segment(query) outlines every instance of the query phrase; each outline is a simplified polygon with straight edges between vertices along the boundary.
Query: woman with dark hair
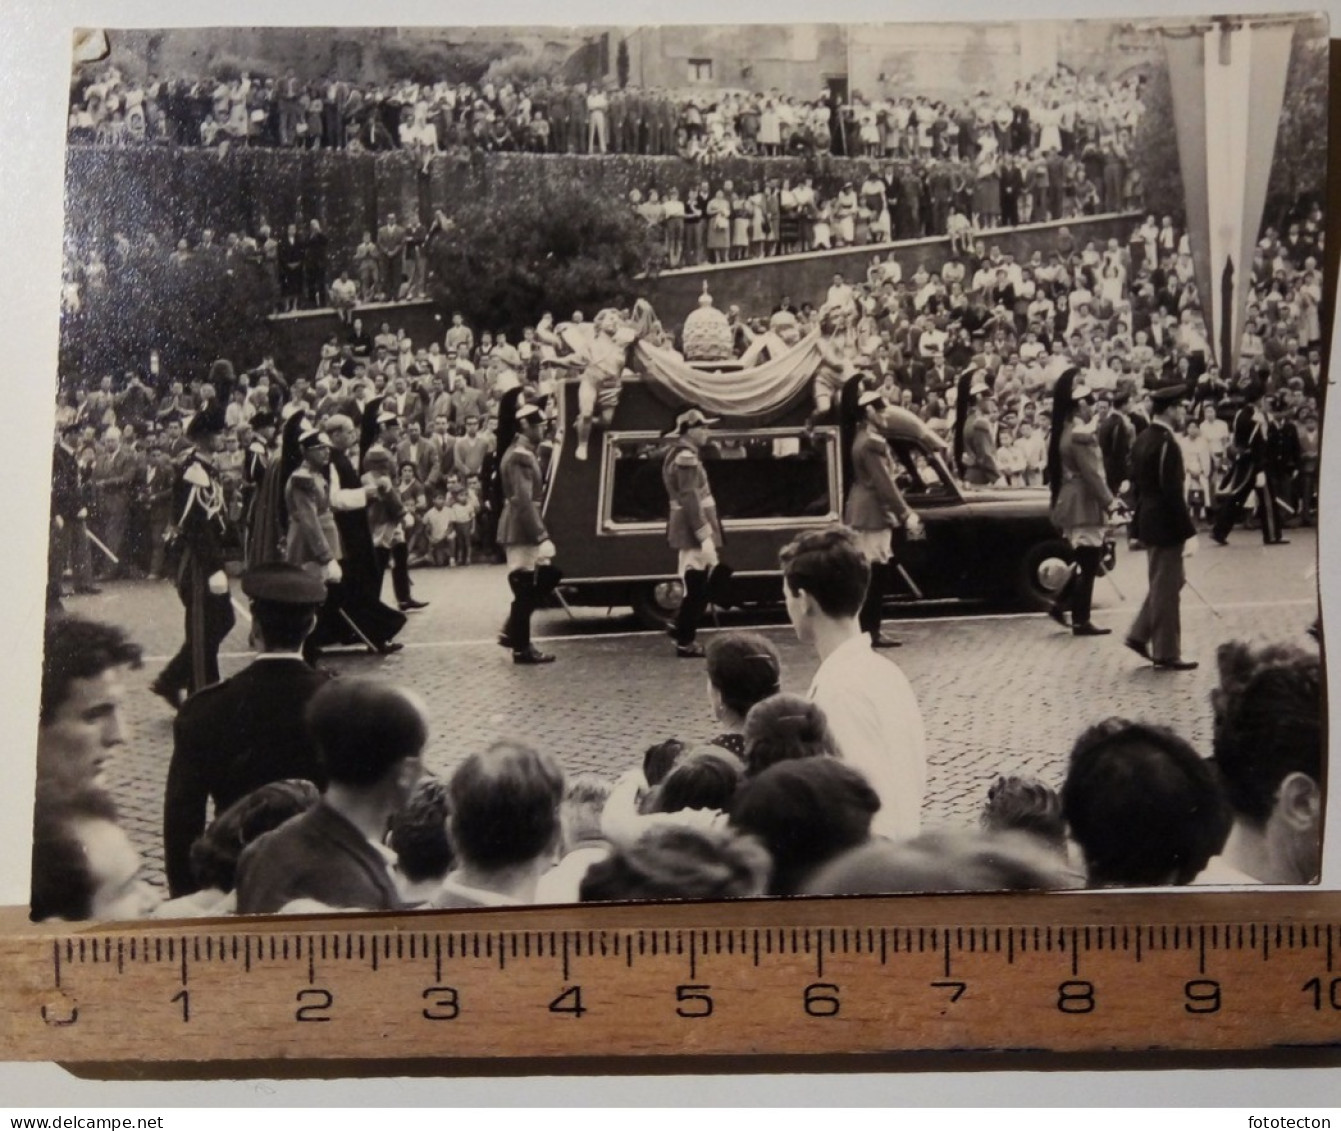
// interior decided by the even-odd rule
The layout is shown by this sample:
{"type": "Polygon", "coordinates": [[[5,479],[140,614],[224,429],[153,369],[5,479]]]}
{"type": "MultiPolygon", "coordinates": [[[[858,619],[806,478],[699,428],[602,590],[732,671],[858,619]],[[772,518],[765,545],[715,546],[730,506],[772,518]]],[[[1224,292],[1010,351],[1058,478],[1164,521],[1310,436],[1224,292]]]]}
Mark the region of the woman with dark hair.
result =
{"type": "Polygon", "coordinates": [[[1079,378],[1079,371],[1073,367],[1062,373],[1055,386],[1047,468],[1052,500],[1052,521],[1073,548],[1075,562],[1049,610],[1049,617],[1065,627],[1068,610],[1073,636],[1104,636],[1112,630],[1095,626],[1090,619],[1094,584],[1103,555],[1107,513],[1114,499],[1105,481],[1100,451],[1093,421],[1093,393],[1079,378]]]}
{"type": "Polygon", "coordinates": [[[822,708],[806,697],[780,692],[754,705],[746,717],[743,737],[747,777],[755,775],[780,762],[819,756],[837,756],[836,742],[822,708]]]}
{"type": "Polygon", "coordinates": [[[729,633],[715,637],[705,650],[709,695],[715,716],[726,729],[710,741],[710,745],[722,748],[739,758],[745,758],[745,744],[743,732],[746,717],[756,704],[778,692],[780,685],[780,656],[774,645],[761,635],[750,633],[729,633]]]}

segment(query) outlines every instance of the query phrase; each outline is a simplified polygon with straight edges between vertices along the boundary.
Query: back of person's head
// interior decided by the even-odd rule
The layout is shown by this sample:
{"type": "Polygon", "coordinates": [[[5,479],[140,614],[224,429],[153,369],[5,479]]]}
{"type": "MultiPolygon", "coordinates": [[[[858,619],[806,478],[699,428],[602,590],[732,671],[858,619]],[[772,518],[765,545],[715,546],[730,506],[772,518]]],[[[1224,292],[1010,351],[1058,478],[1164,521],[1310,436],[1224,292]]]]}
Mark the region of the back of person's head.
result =
{"type": "Polygon", "coordinates": [[[853,532],[845,527],[839,526],[800,535],[780,551],[780,561],[786,587],[792,594],[809,593],[826,616],[833,618],[855,617],[862,606],[870,578],[870,565],[857,544],[853,532]]]}
{"type": "Polygon", "coordinates": [[[780,683],[780,656],[774,645],[761,635],[753,633],[727,633],[715,636],[707,646],[706,663],[708,680],[719,696],[723,706],[742,719],[755,704],[778,691],[780,683]]]}
{"type": "Polygon", "coordinates": [[[391,816],[387,844],[397,855],[397,861],[401,874],[413,883],[442,878],[449,872],[455,860],[448,832],[449,807],[446,782],[435,776],[426,776],[419,780],[406,804],[391,816]]]}
{"type": "Polygon", "coordinates": [[[141,661],[141,649],[118,627],[71,616],[49,618],[45,625],[39,723],[45,726],[66,700],[72,680],[92,679],[109,669],[124,666],[139,668],[141,661]]]}
{"type": "Polygon", "coordinates": [[[426,716],[416,697],[406,690],[382,681],[343,678],[326,683],[309,701],[305,716],[307,728],[332,784],[364,789],[380,783],[403,759],[419,757],[428,737],[426,716]]]}
{"type": "Polygon", "coordinates": [[[701,829],[665,824],[645,831],[634,843],[616,846],[608,857],[590,866],[580,886],[581,902],[623,901],[645,899],[720,899],[752,897],[763,894],[770,864],[768,854],[756,839],[723,829],[701,829]]]}
{"type": "Polygon", "coordinates": [[[688,748],[680,739],[671,738],[647,748],[643,758],[643,773],[648,786],[655,787],[663,781],[688,748]]]}
{"type": "Polygon", "coordinates": [[[1083,732],[1074,746],[1061,796],[1063,814],[1072,835],[1084,854],[1089,882],[1094,886],[1153,886],[1190,883],[1223,844],[1229,829],[1228,809],[1211,768],[1185,740],[1166,728],[1112,718],[1083,732]]]}
{"type": "Polygon", "coordinates": [[[551,757],[515,742],[497,742],[481,753],[470,755],[452,774],[448,789],[452,845],[462,861],[483,868],[501,868],[534,860],[556,847],[559,835],[559,808],[564,788],[563,772],[551,757]]]}
{"type": "Polygon", "coordinates": [[[593,773],[579,773],[567,777],[560,810],[565,852],[582,842],[602,839],[601,823],[605,805],[611,793],[611,782],[593,773]]]}
{"type": "Polygon", "coordinates": [[[252,599],[251,608],[254,624],[266,648],[275,651],[296,651],[301,648],[316,625],[317,608],[313,606],[299,605],[274,601],[252,599]]]}
{"type": "Polygon", "coordinates": [[[38,808],[34,828],[30,916],[33,921],[60,920],[75,921],[89,919],[91,912],[95,885],[88,859],[68,811],[57,808],[38,808]]]}
{"type": "Polygon", "coordinates": [[[1035,836],[1053,848],[1064,852],[1066,847],[1066,825],[1062,815],[1060,798],[1053,788],[1035,779],[1015,776],[1000,776],[989,789],[987,801],[980,816],[980,824],[984,830],[998,832],[1017,831],[1035,836]]]}
{"type": "Polygon", "coordinates": [[[1079,877],[1066,869],[1063,861],[1028,835],[1012,832],[935,831],[901,842],[876,839],[845,853],[813,874],[802,887],[806,895],[853,895],[920,892],[1050,890],[1077,886],[1079,877]]]}
{"type": "Polygon", "coordinates": [[[243,850],[259,837],[309,809],[319,800],[320,794],[314,783],[299,779],[290,779],[264,785],[241,798],[215,818],[190,848],[190,864],[193,875],[201,888],[230,892],[235,886],[237,864],[243,850]]]}
{"type": "Polygon", "coordinates": [[[671,813],[689,809],[728,810],[742,776],[739,761],[720,752],[713,752],[705,749],[693,752],[679,760],[657,790],[652,807],[653,812],[671,813]]]}
{"type": "Polygon", "coordinates": [[[1238,641],[1222,644],[1217,653],[1221,685],[1211,694],[1214,713],[1214,761],[1234,814],[1257,827],[1265,824],[1275,807],[1282,782],[1292,774],[1304,774],[1317,785],[1322,786],[1322,675],[1320,658],[1290,644],[1257,649],[1238,641]]]}
{"type": "Polygon", "coordinates": [[[778,763],[744,782],[731,808],[731,824],[740,831],[758,836],[774,859],[769,894],[794,894],[808,874],[838,854],[869,840],[871,820],[880,807],[880,799],[860,772],[834,758],[811,758],[778,763]]]}
{"type": "Polygon", "coordinates": [[[788,693],[779,693],[762,701],[752,708],[746,717],[744,730],[746,774],[752,776],[777,763],[789,760],[836,754],[836,743],[822,708],[804,697],[788,693]]]}

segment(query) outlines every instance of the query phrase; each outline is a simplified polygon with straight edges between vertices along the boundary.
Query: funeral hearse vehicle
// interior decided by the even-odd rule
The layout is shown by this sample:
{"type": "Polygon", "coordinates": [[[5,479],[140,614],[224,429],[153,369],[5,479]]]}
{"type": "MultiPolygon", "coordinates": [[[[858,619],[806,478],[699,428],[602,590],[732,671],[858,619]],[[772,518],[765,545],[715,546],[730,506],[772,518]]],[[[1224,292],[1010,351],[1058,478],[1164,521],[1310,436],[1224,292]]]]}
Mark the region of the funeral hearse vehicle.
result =
{"type": "MultiPolygon", "coordinates": [[[[551,458],[543,514],[565,576],[559,592],[568,606],[630,607],[647,626],[665,625],[682,597],[676,558],[665,537],[669,505],[661,473],[676,415],[688,405],[645,379],[624,377],[611,426],[595,431],[587,460],[575,458],[577,380],[562,380],[555,389],[561,430],[551,458]]],[[[925,539],[896,541],[902,576],[888,602],[981,601],[1041,609],[1051,600],[1059,563],[1070,563],[1072,554],[1049,520],[1049,495],[1045,488],[978,488],[961,484],[950,469],[940,441],[914,416],[894,410],[888,434],[905,497],[924,523],[925,539]]],[[[799,533],[840,523],[845,494],[838,427],[806,425],[813,404],[808,394],[760,419],[709,412],[719,418],[702,453],[724,531],[721,559],[733,568],[732,607],[776,607],[782,598],[778,552],[799,533]]]]}

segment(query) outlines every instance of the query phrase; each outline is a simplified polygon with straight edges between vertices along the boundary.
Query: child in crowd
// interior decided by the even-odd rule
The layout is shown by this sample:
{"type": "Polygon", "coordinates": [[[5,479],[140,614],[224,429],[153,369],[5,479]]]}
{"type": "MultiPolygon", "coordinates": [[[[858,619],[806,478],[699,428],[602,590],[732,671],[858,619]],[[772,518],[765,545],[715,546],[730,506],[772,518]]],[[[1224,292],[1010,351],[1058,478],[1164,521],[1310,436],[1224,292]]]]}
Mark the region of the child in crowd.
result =
{"type": "Polygon", "coordinates": [[[424,516],[423,523],[427,538],[431,564],[435,566],[450,566],[452,562],[452,546],[453,534],[452,519],[446,504],[446,496],[441,492],[435,492],[433,499],[433,505],[424,516]]]}

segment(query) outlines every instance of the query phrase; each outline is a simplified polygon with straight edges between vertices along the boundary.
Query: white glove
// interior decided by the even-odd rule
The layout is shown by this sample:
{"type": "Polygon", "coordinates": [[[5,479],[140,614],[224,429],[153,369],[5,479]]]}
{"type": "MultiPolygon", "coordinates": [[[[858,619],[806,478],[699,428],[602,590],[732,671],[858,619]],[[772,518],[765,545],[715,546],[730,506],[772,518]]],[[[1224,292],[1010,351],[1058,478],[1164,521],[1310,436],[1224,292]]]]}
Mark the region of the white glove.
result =
{"type": "Polygon", "coordinates": [[[537,548],[537,560],[543,562],[550,562],[557,554],[557,550],[555,545],[551,539],[547,538],[541,542],[537,548]]]}
{"type": "Polygon", "coordinates": [[[1198,536],[1195,535],[1185,542],[1183,550],[1183,558],[1189,558],[1195,556],[1199,550],[1200,541],[1198,536]]]}
{"type": "Polygon", "coordinates": [[[926,539],[926,531],[921,519],[915,512],[910,512],[905,524],[905,528],[908,539],[912,541],[920,541],[926,539]]]}
{"type": "Polygon", "coordinates": [[[701,542],[700,549],[706,560],[713,565],[717,564],[718,558],[717,549],[715,543],[712,539],[706,539],[701,542]]]}
{"type": "Polygon", "coordinates": [[[227,575],[224,571],[220,570],[213,573],[209,576],[207,584],[210,593],[215,596],[221,596],[226,595],[229,591],[229,587],[227,575]]]}
{"type": "Polygon", "coordinates": [[[322,579],[326,584],[337,584],[341,582],[343,574],[339,561],[335,559],[332,559],[323,566],[322,579]]]}
{"type": "Polygon", "coordinates": [[[1255,487],[1259,489],[1265,488],[1267,484],[1267,479],[1265,473],[1259,472],[1256,477],[1255,482],[1255,487]]]}
{"type": "Polygon", "coordinates": [[[58,531],[63,531],[65,525],[64,520],[60,515],[56,515],[54,521],[55,529],[58,531]]]}

